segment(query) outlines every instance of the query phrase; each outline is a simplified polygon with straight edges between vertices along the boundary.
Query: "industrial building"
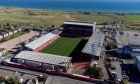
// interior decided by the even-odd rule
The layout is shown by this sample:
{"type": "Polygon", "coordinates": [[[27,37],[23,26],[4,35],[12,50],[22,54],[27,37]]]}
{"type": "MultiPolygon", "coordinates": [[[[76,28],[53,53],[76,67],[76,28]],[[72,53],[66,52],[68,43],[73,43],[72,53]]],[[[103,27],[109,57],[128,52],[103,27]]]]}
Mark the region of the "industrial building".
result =
{"type": "Polygon", "coordinates": [[[120,57],[125,56],[139,56],[140,54],[140,39],[139,35],[140,35],[139,33],[123,32],[118,32],[116,36],[117,46],[117,50],[118,56],[122,56],[120,57]]]}
{"type": "Polygon", "coordinates": [[[30,51],[22,51],[13,58],[12,59],[12,60],[8,62],[9,61],[5,61],[5,64],[9,64],[17,66],[16,65],[24,66],[33,69],[31,70],[37,69],[41,69],[45,71],[59,71],[66,72],[68,70],[69,66],[71,63],[71,57],[66,57],[57,55],[47,54],[41,53],[30,51]]]}
{"type": "Polygon", "coordinates": [[[92,35],[92,34],[95,30],[95,28],[96,22],[92,22],[82,21],[64,21],[63,28],[64,28],[63,33],[65,36],[78,37],[83,37],[81,36],[88,37],[92,35]]]}
{"type": "Polygon", "coordinates": [[[105,34],[104,34],[101,32],[95,32],[97,33],[93,33],[92,35],[83,49],[82,52],[83,53],[93,56],[93,58],[98,59],[99,59],[100,56],[103,48],[104,38],[105,40],[105,34]]]}
{"type": "Polygon", "coordinates": [[[60,37],[59,35],[61,32],[62,31],[57,31],[55,30],[51,32],[46,34],[46,35],[43,36],[25,45],[25,48],[28,50],[37,52],[41,50],[41,49],[45,47],[56,40],[56,39],[60,37]]]}

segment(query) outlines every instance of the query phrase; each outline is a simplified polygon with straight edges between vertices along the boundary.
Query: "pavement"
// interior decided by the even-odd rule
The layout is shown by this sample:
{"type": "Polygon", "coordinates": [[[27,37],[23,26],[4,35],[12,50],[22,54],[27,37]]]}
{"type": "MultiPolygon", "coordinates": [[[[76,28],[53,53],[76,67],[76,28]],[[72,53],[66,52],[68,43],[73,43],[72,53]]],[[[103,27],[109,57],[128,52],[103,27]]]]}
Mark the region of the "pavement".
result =
{"type": "Polygon", "coordinates": [[[65,77],[57,76],[51,76],[51,80],[49,81],[50,82],[45,84],[94,84],[96,83],[92,83],[78,80],[65,77]]]}
{"type": "Polygon", "coordinates": [[[122,64],[120,62],[116,61],[111,61],[112,66],[116,67],[115,68],[115,70],[111,70],[112,72],[116,72],[117,76],[117,78],[121,80],[123,77],[122,76],[122,72],[120,64],[122,64]]]}
{"type": "Polygon", "coordinates": [[[110,79],[107,71],[105,65],[105,56],[106,56],[104,52],[104,55],[103,55],[101,59],[100,57],[99,64],[101,66],[104,77],[104,79],[110,79]]]}
{"type": "Polygon", "coordinates": [[[15,47],[15,46],[21,42],[23,42],[31,38],[35,35],[39,35],[39,33],[34,31],[30,31],[32,32],[25,34],[13,39],[7,41],[0,44],[0,48],[5,48],[6,50],[10,50],[15,47]]]}

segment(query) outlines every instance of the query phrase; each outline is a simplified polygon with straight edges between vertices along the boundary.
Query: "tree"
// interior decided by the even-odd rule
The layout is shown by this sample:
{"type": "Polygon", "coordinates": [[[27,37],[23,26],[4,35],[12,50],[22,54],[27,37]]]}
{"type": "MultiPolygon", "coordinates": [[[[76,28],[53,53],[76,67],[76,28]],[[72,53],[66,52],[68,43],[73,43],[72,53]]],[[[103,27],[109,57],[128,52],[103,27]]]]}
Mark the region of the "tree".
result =
{"type": "Polygon", "coordinates": [[[1,75],[0,77],[0,81],[5,81],[6,80],[4,76],[1,75]]]}
{"type": "Polygon", "coordinates": [[[121,82],[121,84],[128,84],[129,79],[131,79],[127,76],[124,78],[123,79],[121,82]]]}
{"type": "Polygon", "coordinates": [[[45,74],[38,77],[39,82],[44,81],[49,77],[47,76],[49,75],[45,74]]]}
{"type": "Polygon", "coordinates": [[[8,78],[5,82],[7,83],[5,84],[19,84],[19,80],[18,77],[12,78],[14,77],[12,77],[8,78]]]}
{"type": "Polygon", "coordinates": [[[103,76],[102,75],[102,69],[98,67],[89,67],[87,71],[87,75],[93,75],[97,77],[103,76]]]}
{"type": "Polygon", "coordinates": [[[109,43],[108,45],[107,43],[106,49],[109,50],[116,49],[117,47],[115,43],[109,43]]]}
{"type": "Polygon", "coordinates": [[[55,28],[55,25],[50,26],[53,28],[55,28]]]}

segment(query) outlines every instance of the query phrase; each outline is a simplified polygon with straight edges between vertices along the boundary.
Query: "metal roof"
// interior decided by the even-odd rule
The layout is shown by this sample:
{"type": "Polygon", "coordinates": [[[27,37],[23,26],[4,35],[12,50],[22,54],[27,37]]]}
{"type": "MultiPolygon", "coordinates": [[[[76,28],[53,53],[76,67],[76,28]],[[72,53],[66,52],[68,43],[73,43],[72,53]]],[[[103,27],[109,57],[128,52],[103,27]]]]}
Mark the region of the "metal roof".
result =
{"type": "Polygon", "coordinates": [[[136,48],[138,49],[132,49],[133,52],[140,52],[140,49],[136,48]]]}
{"type": "Polygon", "coordinates": [[[101,53],[104,40],[105,36],[102,32],[95,32],[97,33],[93,33],[92,35],[83,49],[82,52],[88,54],[98,56],[100,56],[100,52],[101,53]]]}
{"type": "Polygon", "coordinates": [[[56,36],[56,35],[52,33],[49,33],[45,35],[27,44],[25,46],[29,48],[34,50],[35,49],[43,44],[51,39],[56,36]]]}
{"type": "Polygon", "coordinates": [[[82,21],[64,21],[64,25],[65,24],[77,25],[90,26],[94,26],[95,23],[94,22],[82,21]]]}
{"type": "Polygon", "coordinates": [[[123,45],[117,45],[118,48],[123,48],[123,45]]]}
{"type": "Polygon", "coordinates": [[[118,44],[127,45],[140,45],[140,33],[132,31],[127,31],[123,32],[123,35],[120,35],[119,31],[118,33],[117,31],[116,40],[118,44]]]}
{"type": "Polygon", "coordinates": [[[116,40],[118,44],[127,45],[128,45],[128,40],[126,36],[116,36],[116,40]]]}
{"type": "Polygon", "coordinates": [[[118,44],[127,45],[140,45],[140,37],[138,36],[116,36],[116,40],[118,44]]]}
{"type": "Polygon", "coordinates": [[[51,32],[51,33],[56,34],[61,34],[59,33],[63,32],[57,29],[56,29],[52,31],[51,32]]]}
{"type": "Polygon", "coordinates": [[[140,56],[136,56],[135,58],[140,62],[140,56]]]}
{"type": "Polygon", "coordinates": [[[37,62],[50,64],[54,65],[67,66],[70,61],[71,61],[71,57],[67,57],[56,55],[49,54],[41,53],[30,51],[23,51],[21,52],[13,58],[19,59],[28,60],[37,62]]]}
{"type": "Polygon", "coordinates": [[[129,36],[128,39],[128,44],[131,45],[140,45],[140,36],[129,36]]]}

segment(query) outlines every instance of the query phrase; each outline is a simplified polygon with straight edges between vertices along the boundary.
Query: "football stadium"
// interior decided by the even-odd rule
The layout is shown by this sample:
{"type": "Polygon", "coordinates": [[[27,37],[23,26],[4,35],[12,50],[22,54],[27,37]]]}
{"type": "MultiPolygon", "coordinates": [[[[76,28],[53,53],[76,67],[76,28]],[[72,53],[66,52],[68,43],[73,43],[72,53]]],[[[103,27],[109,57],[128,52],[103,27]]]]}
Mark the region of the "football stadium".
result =
{"type": "Polygon", "coordinates": [[[105,37],[105,35],[104,34],[100,32],[96,32],[95,26],[95,22],[68,21],[65,21],[63,25],[63,30],[55,30],[50,32],[43,36],[42,36],[35,40],[25,45],[26,51],[23,51],[21,52],[11,59],[11,61],[7,60],[4,63],[7,65],[16,67],[20,67],[33,70],[40,71],[46,71],[51,70],[67,72],[68,69],[71,64],[72,63],[76,62],[77,63],[83,61],[90,61],[91,59],[92,58],[99,59],[100,56],[102,51],[103,44],[105,37]]]}

